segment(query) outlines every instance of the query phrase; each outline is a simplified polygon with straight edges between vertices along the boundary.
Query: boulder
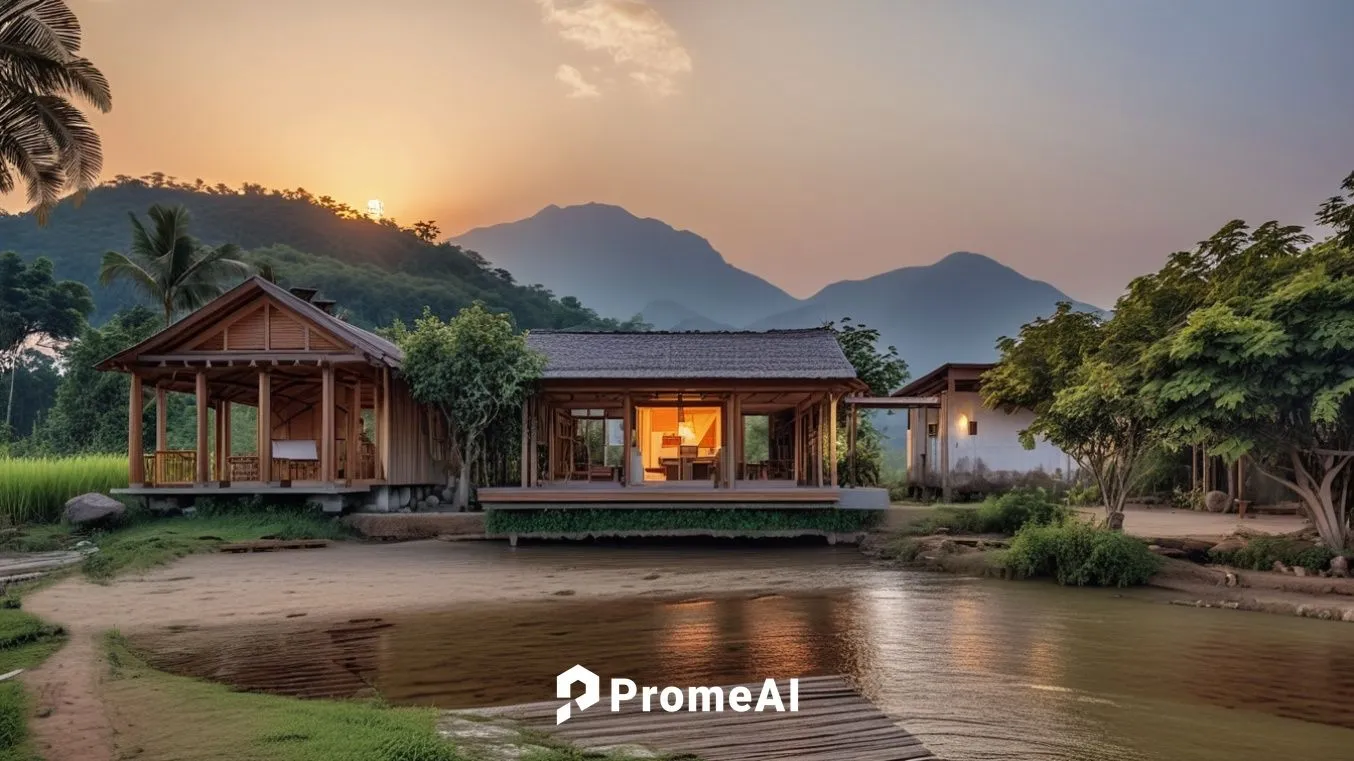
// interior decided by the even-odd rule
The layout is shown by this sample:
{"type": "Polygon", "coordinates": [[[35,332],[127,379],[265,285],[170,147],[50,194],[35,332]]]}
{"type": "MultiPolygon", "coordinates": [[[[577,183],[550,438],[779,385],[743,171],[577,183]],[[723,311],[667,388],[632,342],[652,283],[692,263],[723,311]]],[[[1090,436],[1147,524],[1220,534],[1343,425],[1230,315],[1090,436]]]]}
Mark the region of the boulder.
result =
{"type": "Polygon", "coordinates": [[[1331,576],[1336,577],[1345,578],[1349,577],[1349,567],[1350,565],[1349,558],[1343,555],[1338,555],[1333,557],[1330,563],[1329,570],[1331,576]]]}
{"type": "Polygon", "coordinates": [[[113,523],[120,519],[127,509],[121,502],[101,493],[88,493],[73,498],[65,503],[63,515],[66,522],[76,525],[84,526],[113,523]]]}
{"type": "Polygon", "coordinates": [[[1247,542],[1245,538],[1237,536],[1231,536],[1212,546],[1211,552],[1215,554],[1231,553],[1241,550],[1246,546],[1247,542]]]}
{"type": "Polygon", "coordinates": [[[1116,511],[1107,516],[1105,526],[1112,531],[1122,531],[1124,522],[1124,513],[1116,511]]]}
{"type": "Polygon", "coordinates": [[[435,507],[439,505],[440,501],[439,497],[435,494],[431,494],[426,498],[425,503],[430,507],[435,507]]]}
{"type": "Polygon", "coordinates": [[[1204,503],[1206,510],[1217,513],[1225,512],[1230,502],[1228,496],[1225,492],[1217,491],[1210,491],[1205,494],[1204,503]]]}
{"type": "Polygon", "coordinates": [[[1305,567],[1298,565],[1292,566],[1292,571],[1296,576],[1301,577],[1305,577],[1309,574],[1305,567]]]}
{"type": "Polygon", "coordinates": [[[1170,555],[1176,557],[1185,557],[1194,562],[1205,563],[1210,561],[1209,552],[1214,546],[1213,542],[1187,538],[1169,537],[1151,539],[1150,542],[1160,547],[1180,551],[1180,555],[1170,555]]]}
{"type": "Polygon", "coordinates": [[[1281,561],[1275,560],[1272,565],[1271,570],[1276,573],[1288,573],[1290,570],[1288,566],[1281,561]]]}

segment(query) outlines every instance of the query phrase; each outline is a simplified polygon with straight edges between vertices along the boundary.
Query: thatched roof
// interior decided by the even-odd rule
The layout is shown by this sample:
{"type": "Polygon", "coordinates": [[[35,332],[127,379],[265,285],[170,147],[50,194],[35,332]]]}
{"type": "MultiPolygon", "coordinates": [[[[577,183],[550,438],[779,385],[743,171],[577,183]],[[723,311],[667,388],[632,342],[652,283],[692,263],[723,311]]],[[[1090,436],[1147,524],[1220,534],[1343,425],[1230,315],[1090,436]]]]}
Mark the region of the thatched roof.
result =
{"type": "Polygon", "coordinates": [[[855,380],[856,374],[831,330],[816,329],[749,332],[577,332],[533,331],[527,334],[528,345],[546,356],[545,379],[769,379],[792,380],[855,380]]]}

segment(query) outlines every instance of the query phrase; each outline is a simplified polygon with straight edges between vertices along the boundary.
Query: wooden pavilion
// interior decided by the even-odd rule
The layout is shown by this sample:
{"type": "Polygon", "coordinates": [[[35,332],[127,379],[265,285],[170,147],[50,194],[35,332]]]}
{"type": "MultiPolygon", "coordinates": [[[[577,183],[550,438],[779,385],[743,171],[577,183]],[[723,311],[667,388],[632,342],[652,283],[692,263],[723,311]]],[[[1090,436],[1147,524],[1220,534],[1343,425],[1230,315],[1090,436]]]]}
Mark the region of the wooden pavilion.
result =
{"type": "Polygon", "coordinates": [[[314,289],[286,289],[254,276],[163,331],[99,364],[98,369],[130,373],[129,426],[130,486],[120,493],[159,498],[287,493],[309,495],[330,510],[367,500],[386,501],[393,486],[420,494],[445,483],[449,447],[441,416],[416,403],[398,374],[403,354],[392,342],[347,323],[332,314],[333,302],[316,299],[314,289]],[[191,393],[196,399],[196,446],[179,451],[168,447],[165,401],[169,392],[191,393]],[[240,433],[231,429],[231,407],[242,404],[257,408],[257,429],[246,433],[252,445],[236,448],[240,433]],[[144,402],[151,388],[155,398],[154,451],[144,452],[144,402]]]}
{"type": "Polygon", "coordinates": [[[530,332],[526,342],[547,358],[542,380],[524,406],[520,486],[479,489],[479,499],[488,509],[533,509],[546,507],[746,505],[768,507],[829,507],[839,503],[837,403],[847,395],[866,390],[830,330],[813,329],[758,332],[530,332]]]}

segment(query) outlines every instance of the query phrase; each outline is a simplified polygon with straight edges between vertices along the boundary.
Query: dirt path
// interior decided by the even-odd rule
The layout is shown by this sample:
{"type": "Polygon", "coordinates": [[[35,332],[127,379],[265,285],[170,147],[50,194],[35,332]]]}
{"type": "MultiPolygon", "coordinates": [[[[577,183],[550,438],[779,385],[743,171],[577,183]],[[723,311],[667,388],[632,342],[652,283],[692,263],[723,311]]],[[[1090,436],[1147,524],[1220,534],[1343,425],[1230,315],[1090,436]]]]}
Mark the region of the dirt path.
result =
{"type": "Polygon", "coordinates": [[[97,651],[96,634],[87,628],[73,630],[67,644],[40,666],[22,675],[40,716],[30,722],[35,748],[40,756],[47,761],[111,761],[113,730],[98,691],[99,670],[102,664],[97,651]]]}
{"type": "MultiPolygon", "coordinates": [[[[1137,536],[1152,538],[1174,537],[1219,540],[1242,529],[1247,531],[1280,534],[1295,532],[1307,526],[1305,519],[1295,515],[1260,515],[1242,520],[1235,515],[1176,509],[1167,507],[1152,508],[1130,505],[1125,511],[1124,532],[1137,536]]],[[[1081,514],[1097,519],[1103,518],[1103,511],[1098,509],[1078,508],[1081,514]]]]}
{"type": "Polygon", "coordinates": [[[642,595],[734,594],[781,587],[787,591],[841,587],[850,574],[868,571],[868,562],[852,547],[807,553],[792,569],[783,566],[783,555],[729,549],[668,551],[631,549],[619,554],[594,547],[529,545],[512,550],[505,543],[420,541],[397,544],[338,544],[327,549],[245,554],[209,554],[189,557],[146,575],[100,587],[74,576],[25,598],[24,609],[73,631],[70,643],[38,669],[25,675],[38,705],[52,707],[52,715],[32,721],[37,746],[46,761],[110,761],[117,732],[98,694],[103,664],[98,636],[113,628],[126,634],[177,627],[293,619],[304,616],[331,618],[442,608],[454,605],[534,599],[551,600],[642,595]],[[822,572],[804,574],[805,564],[822,563],[822,572]]]}

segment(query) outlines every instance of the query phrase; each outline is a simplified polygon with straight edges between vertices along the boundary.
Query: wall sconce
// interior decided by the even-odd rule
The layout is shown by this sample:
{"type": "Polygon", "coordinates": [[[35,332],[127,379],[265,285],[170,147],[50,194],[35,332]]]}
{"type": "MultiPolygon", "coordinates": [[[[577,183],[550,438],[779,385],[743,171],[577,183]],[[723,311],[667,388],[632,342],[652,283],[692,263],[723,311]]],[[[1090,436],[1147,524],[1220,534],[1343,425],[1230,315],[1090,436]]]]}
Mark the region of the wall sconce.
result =
{"type": "Polygon", "coordinates": [[[964,414],[959,414],[957,422],[957,430],[961,433],[969,429],[969,418],[964,414]]]}

